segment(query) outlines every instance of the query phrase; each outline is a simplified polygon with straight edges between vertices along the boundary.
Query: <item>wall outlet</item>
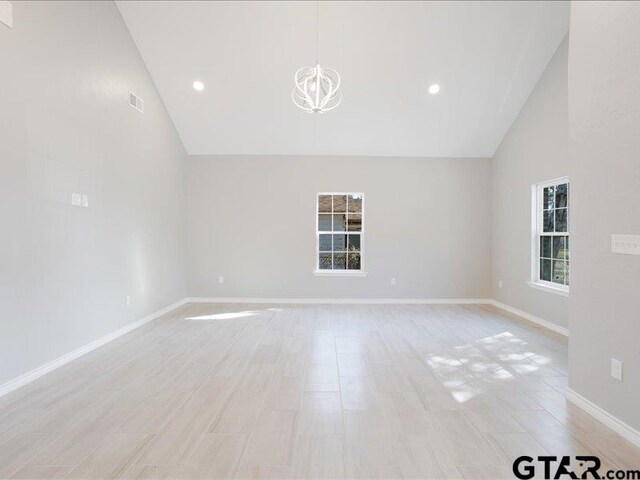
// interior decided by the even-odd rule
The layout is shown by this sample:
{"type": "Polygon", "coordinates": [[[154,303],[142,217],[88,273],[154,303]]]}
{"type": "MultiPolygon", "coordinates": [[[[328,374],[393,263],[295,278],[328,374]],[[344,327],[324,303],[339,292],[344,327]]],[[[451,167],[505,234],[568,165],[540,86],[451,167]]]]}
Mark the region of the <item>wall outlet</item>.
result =
{"type": "Polygon", "coordinates": [[[125,304],[126,306],[130,306],[131,304],[131,296],[127,295],[125,298],[125,304]]]}
{"type": "Polygon", "coordinates": [[[82,197],[82,207],[87,208],[89,207],[89,203],[88,196],[87,194],[83,194],[82,197]]]}
{"type": "Polygon", "coordinates": [[[622,382],[623,380],[623,362],[619,360],[612,358],[611,361],[611,376],[616,379],[622,382]]]}
{"type": "Polygon", "coordinates": [[[503,282],[504,281],[500,280],[498,282],[498,288],[503,288],[503,282]]]}
{"type": "Polygon", "coordinates": [[[391,279],[391,285],[394,286],[396,285],[396,278],[394,277],[392,278],[391,279]]]}
{"type": "Polygon", "coordinates": [[[220,284],[224,284],[224,278],[223,276],[219,276],[218,279],[218,283],[220,284]]]}

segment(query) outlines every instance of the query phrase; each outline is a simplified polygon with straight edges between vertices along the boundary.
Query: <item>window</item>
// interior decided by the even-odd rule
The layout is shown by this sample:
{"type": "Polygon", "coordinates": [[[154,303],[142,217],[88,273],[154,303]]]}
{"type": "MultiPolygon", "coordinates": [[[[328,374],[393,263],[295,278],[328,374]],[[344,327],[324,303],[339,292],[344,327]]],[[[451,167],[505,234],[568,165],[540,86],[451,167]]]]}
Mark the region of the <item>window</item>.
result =
{"type": "Polygon", "coordinates": [[[340,274],[363,275],[362,265],[363,245],[363,231],[364,195],[360,193],[318,193],[317,198],[316,231],[316,274],[340,274]]]}
{"type": "Polygon", "coordinates": [[[535,185],[533,189],[534,231],[532,263],[532,286],[567,294],[569,290],[569,273],[570,269],[569,244],[569,182],[567,177],[535,185]]]}

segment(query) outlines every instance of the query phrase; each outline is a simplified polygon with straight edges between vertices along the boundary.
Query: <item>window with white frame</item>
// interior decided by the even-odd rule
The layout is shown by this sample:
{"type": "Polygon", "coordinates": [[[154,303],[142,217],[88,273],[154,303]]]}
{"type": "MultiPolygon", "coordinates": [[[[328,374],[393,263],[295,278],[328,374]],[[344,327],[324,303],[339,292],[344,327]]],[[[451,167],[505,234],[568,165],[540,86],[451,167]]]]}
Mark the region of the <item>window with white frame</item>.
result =
{"type": "Polygon", "coordinates": [[[362,272],[364,195],[360,193],[319,193],[317,197],[316,232],[316,271],[321,272],[362,272]]]}
{"type": "Polygon", "coordinates": [[[535,185],[533,191],[535,218],[532,267],[532,280],[535,284],[560,290],[565,292],[569,292],[569,273],[570,269],[569,246],[569,181],[567,177],[535,185]]]}

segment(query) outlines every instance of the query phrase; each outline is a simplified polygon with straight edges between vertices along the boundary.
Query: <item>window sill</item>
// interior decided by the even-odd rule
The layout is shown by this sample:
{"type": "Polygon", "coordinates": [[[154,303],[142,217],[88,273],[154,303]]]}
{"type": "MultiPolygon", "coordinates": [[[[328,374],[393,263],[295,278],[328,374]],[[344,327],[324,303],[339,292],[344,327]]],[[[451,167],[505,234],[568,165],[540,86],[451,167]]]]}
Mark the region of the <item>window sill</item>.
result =
{"type": "Polygon", "coordinates": [[[543,291],[555,294],[566,297],[569,297],[569,291],[564,289],[554,287],[539,283],[531,281],[527,282],[530,287],[543,291]]]}
{"type": "Polygon", "coordinates": [[[336,277],[366,277],[368,272],[364,271],[354,270],[350,271],[332,270],[314,270],[313,273],[315,276],[336,277]]]}

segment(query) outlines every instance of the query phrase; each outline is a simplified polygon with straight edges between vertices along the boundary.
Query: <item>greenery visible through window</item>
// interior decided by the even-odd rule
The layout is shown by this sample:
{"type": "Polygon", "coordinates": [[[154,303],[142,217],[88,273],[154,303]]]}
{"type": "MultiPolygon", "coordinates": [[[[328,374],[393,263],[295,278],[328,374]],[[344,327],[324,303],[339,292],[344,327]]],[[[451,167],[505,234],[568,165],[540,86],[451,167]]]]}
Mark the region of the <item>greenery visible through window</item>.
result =
{"type": "Polygon", "coordinates": [[[569,183],[567,178],[560,180],[544,183],[537,186],[536,205],[537,217],[536,221],[537,229],[536,235],[537,245],[535,256],[536,260],[536,270],[535,281],[542,284],[548,284],[568,290],[570,265],[569,232],[569,183]]]}
{"type": "Polygon", "coordinates": [[[321,270],[361,270],[362,266],[363,202],[363,194],[357,193],[320,193],[317,197],[317,262],[316,269],[321,270]]]}

